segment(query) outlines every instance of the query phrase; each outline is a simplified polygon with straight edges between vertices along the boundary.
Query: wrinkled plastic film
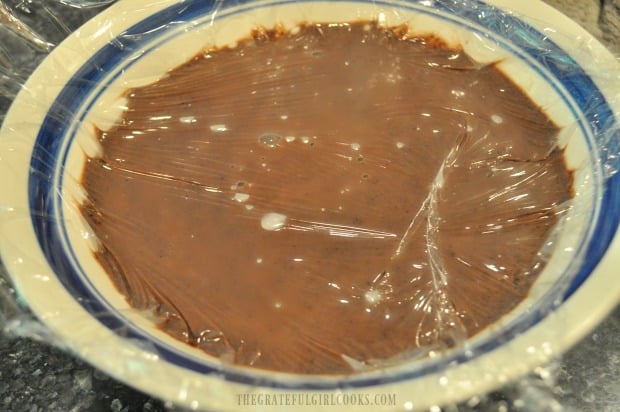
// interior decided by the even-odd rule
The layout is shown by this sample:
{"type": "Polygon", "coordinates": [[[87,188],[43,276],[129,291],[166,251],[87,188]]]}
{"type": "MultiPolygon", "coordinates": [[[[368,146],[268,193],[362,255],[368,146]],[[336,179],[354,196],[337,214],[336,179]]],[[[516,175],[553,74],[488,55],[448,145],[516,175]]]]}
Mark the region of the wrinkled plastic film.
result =
{"type": "MultiPolygon", "coordinates": [[[[74,1],[71,9],[59,1],[0,1],[0,124],[4,119],[10,104],[20,91],[23,95],[30,95],[31,101],[27,98],[23,100],[25,104],[37,105],[38,94],[42,89],[28,90],[25,85],[28,77],[42,60],[67,36],[85,20],[101,11],[103,7],[95,7],[95,3],[104,6],[104,2],[92,2],[89,7],[74,1]]],[[[71,352],[79,352],[59,338],[42,320],[55,314],[40,314],[39,319],[33,315],[19,290],[20,283],[8,275],[25,260],[37,261],[29,250],[24,249],[20,259],[1,262],[0,273],[0,325],[4,337],[25,337],[58,346],[71,352]]],[[[0,207],[3,218],[0,239],[3,244],[19,242],[19,240],[10,240],[11,224],[26,220],[30,214],[27,210],[14,207],[11,201],[3,201],[0,207]]],[[[16,144],[9,145],[9,150],[19,147],[30,139],[28,134],[14,130],[16,144]]],[[[9,175],[3,184],[5,190],[19,184],[15,179],[13,166],[8,166],[9,175]]],[[[31,272],[33,277],[39,279],[44,284],[46,277],[40,274],[45,270],[40,266],[31,272]]],[[[54,85],[53,75],[49,80],[48,85],[54,85]]],[[[66,322],[72,322],[69,315],[66,322]]]]}
{"type": "MultiPolygon", "coordinates": [[[[226,45],[205,45],[175,64],[161,63],[169,71],[127,69],[128,77],[114,81],[75,128],[78,155],[70,155],[63,183],[64,214],[77,236],[84,240],[77,253],[90,250],[89,267],[96,267],[95,286],[106,285],[108,303],[161,338],[225,365],[300,374],[354,374],[400,367],[407,362],[449,359],[457,352],[475,358],[476,343],[526,312],[550,313],[560,304],[575,275],[566,263],[584,258],[573,237],[589,234],[580,223],[597,199],[592,189],[617,173],[617,128],[597,123],[601,105],[619,106],[593,98],[583,114],[591,130],[603,130],[601,156],[592,159],[582,155],[574,141],[582,132],[577,122],[558,124],[563,115],[557,99],[529,101],[528,81],[536,88],[538,79],[512,79],[509,56],[491,39],[468,37],[466,46],[428,31],[428,27],[401,26],[398,11],[378,11],[376,21],[306,21],[294,27],[256,26],[226,45]],[[557,285],[548,291],[540,283],[557,285]]],[[[5,23],[13,33],[39,49],[47,43],[33,31],[25,31],[8,11],[5,23]]],[[[8,64],[2,94],[11,100],[26,78],[8,64]]],[[[5,281],[2,286],[3,318],[17,318],[14,297],[5,281]]],[[[143,362],[157,362],[158,350],[148,342],[137,340],[143,362]]],[[[88,312],[104,320],[118,315],[94,301],[88,312]]],[[[547,53],[549,67],[556,68],[563,57],[542,43],[540,53],[547,53]]],[[[132,46],[140,35],[133,33],[110,43],[121,50],[132,46]]],[[[105,345],[97,338],[75,349],[84,356],[105,345]]],[[[7,206],[8,226],[30,214],[7,206]]],[[[205,38],[216,39],[227,27],[213,23],[213,30],[203,28],[205,38]]],[[[52,120],[62,122],[72,109],[60,106],[52,110],[52,120]]],[[[112,333],[135,340],[133,327],[115,326],[112,333]]],[[[181,379],[182,390],[205,390],[201,382],[181,379]]],[[[113,366],[122,380],[136,372],[122,365],[113,366]]],[[[554,331],[546,339],[545,357],[553,355],[554,331]]],[[[78,319],[71,313],[53,313],[68,325],[78,319]]],[[[40,149],[36,165],[56,161],[40,149]]],[[[15,130],[16,147],[33,139],[15,130]]],[[[603,73],[598,81],[617,79],[617,72],[603,73]]],[[[26,90],[30,104],[36,105],[36,90],[26,90]]],[[[510,341],[519,329],[495,339],[510,341]]],[[[602,121],[617,123],[617,112],[602,121]]],[[[506,23],[506,32],[520,29],[506,23]]]]}
{"type": "MultiPolygon", "coordinates": [[[[363,81],[352,81],[340,96],[336,83],[321,84],[321,77],[326,76],[325,72],[311,73],[311,63],[332,51],[312,37],[313,29],[302,30],[302,34],[291,41],[306,43],[290,59],[309,57],[311,62],[295,62],[289,73],[284,66],[288,58],[278,61],[278,57],[269,57],[264,71],[253,69],[247,74],[240,66],[260,67],[260,58],[253,57],[242,42],[233,50],[240,50],[241,58],[233,57],[231,63],[225,60],[221,67],[214,66],[219,53],[226,54],[227,50],[208,52],[206,69],[215,74],[212,78],[197,69],[198,64],[185,66],[185,72],[196,73],[196,77],[180,75],[177,81],[173,72],[156,86],[135,89],[128,93],[126,114],[119,127],[100,134],[103,156],[97,163],[93,158],[87,167],[86,188],[92,187],[91,198],[105,198],[99,206],[95,201],[87,201],[87,219],[92,227],[105,228],[104,219],[110,219],[107,230],[96,234],[99,239],[117,235],[123,237],[123,250],[128,250],[146,233],[165,242],[153,248],[153,256],[140,252],[136,259],[153,273],[154,268],[148,264],[165,254],[183,253],[176,249],[192,250],[194,237],[202,235],[199,228],[196,233],[190,232],[187,244],[182,237],[171,243],[168,237],[178,235],[173,232],[157,236],[158,231],[170,230],[163,227],[154,230],[155,221],[167,222],[165,217],[131,222],[130,215],[140,213],[136,209],[123,217],[109,210],[132,208],[126,204],[138,205],[138,198],[148,198],[155,192],[161,209],[176,211],[189,201],[194,201],[200,208],[200,212],[211,216],[207,221],[211,222],[218,216],[230,224],[209,231],[223,233],[230,229],[237,243],[235,247],[258,255],[247,261],[235,253],[225,260],[226,266],[213,268],[215,273],[242,272],[245,266],[253,267],[251,277],[261,279],[262,285],[276,284],[276,278],[263,284],[268,273],[277,273],[277,266],[286,266],[289,261],[297,262],[296,269],[291,269],[291,275],[298,271],[308,277],[296,290],[300,297],[310,292],[313,287],[319,289],[318,294],[331,293],[330,288],[338,290],[338,295],[323,304],[355,305],[355,301],[363,301],[353,310],[369,313],[377,309],[387,321],[392,315],[389,310],[382,308],[382,300],[396,300],[396,304],[403,305],[405,301],[398,300],[398,294],[405,295],[404,299],[410,299],[411,290],[401,291],[405,286],[394,286],[389,278],[412,277],[408,283],[421,282],[414,288],[418,291],[429,287],[418,299],[421,304],[415,309],[423,313],[431,313],[431,320],[424,315],[408,327],[421,330],[419,334],[406,339],[424,342],[426,336],[440,335],[447,324],[456,325],[455,320],[445,321],[441,319],[449,313],[455,302],[445,294],[449,278],[437,239],[440,223],[447,222],[445,231],[457,229],[456,237],[460,235],[462,221],[475,220],[477,227],[464,226],[466,230],[473,230],[489,236],[511,224],[516,227],[528,223],[538,225],[558,212],[551,209],[556,205],[524,205],[528,212],[519,220],[521,212],[495,210],[483,216],[479,223],[474,215],[479,206],[463,205],[451,222],[438,209],[443,205],[471,198],[498,204],[512,203],[528,197],[528,193],[520,193],[521,187],[533,180],[532,187],[536,186],[537,180],[555,172],[546,170],[544,163],[529,170],[519,170],[518,164],[524,148],[515,143],[513,148],[504,149],[505,141],[493,141],[492,123],[501,124],[504,120],[501,114],[475,114],[462,120],[463,114],[442,118],[439,122],[454,122],[454,129],[442,130],[439,123],[424,124],[424,118],[440,117],[448,104],[449,110],[467,113],[468,108],[460,109],[460,98],[468,93],[453,85],[457,80],[450,80],[448,90],[443,90],[437,85],[438,90],[431,95],[449,93],[456,96],[445,103],[439,98],[423,108],[420,114],[407,112],[406,116],[416,120],[404,126],[400,106],[409,107],[410,103],[403,98],[395,97],[396,105],[385,102],[383,92],[374,92],[374,88],[384,88],[399,81],[399,69],[390,59],[358,75],[363,81]],[[334,113],[334,123],[326,116],[323,120],[325,128],[317,129],[303,122],[303,118],[315,118],[321,113],[312,109],[313,100],[302,101],[301,106],[290,100],[312,92],[319,101],[338,110],[339,99],[346,99],[346,93],[355,93],[359,89],[363,90],[359,96],[355,95],[352,100],[368,99],[366,89],[376,94],[370,104],[380,114],[357,129],[340,131],[341,135],[330,136],[330,132],[337,129],[344,116],[347,127],[355,127],[345,116],[357,116],[369,110],[362,106],[351,114],[346,110],[334,113]],[[499,188],[491,186],[480,193],[478,188],[466,189],[466,181],[453,184],[450,195],[455,199],[451,202],[442,201],[444,185],[451,178],[449,169],[459,167],[463,170],[473,170],[472,175],[515,174],[519,177],[499,188]],[[414,162],[419,159],[405,155],[404,160],[399,150],[415,147],[417,143],[419,150],[427,150],[429,158],[433,153],[441,153],[440,145],[448,148],[447,153],[438,155],[434,163],[417,168],[414,162]],[[340,274],[329,270],[334,261],[344,262],[354,272],[369,266],[376,268],[357,279],[338,280],[340,274]],[[131,183],[144,180],[142,192],[136,187],[126,191],[137,196],[132,199],[127,195],[111,198],[105,196],[110,187],[117,194],[122,182],[107,183],[116,178],[114,171],[118,171],[119,178],[131,183]],[[385,204],[395,209],[399,203],[412,209],[410,216],[398,224],[391,222],[385,204]],[[235,84],[235,90],[240,96],[267,94],[274,95],[240,103],[234,98],[215,100],[225,93],[230,84],[235,84]],[[402,197],[408,182],[415,186],[430,187],[428,195],[419,200],[402,197]],[[289,237],[284,243],[273,234],[248,235],[249,240],[244,239],[245,231],[253,232],[257,229],[269,232],[295,231],[303,234],[289,237]],[[321,242],[330,243],[332,238],[336,239],[336,250],[346,249],[346,253],[323,257],[326,252],[319,246],[320,253],[314,251],[321,242]],[[354,265],[370,250],[383,248],[385,240],[396,240],[376,257],[359,266],[354,265]],[[413,128],[421,135],[429,133],[431,141],[421,143],[409,137],[406,128],[413,128]],[[297,65],[307,69],[307,83],[297,84],[293,75],[297,65]],[[256,248],[252,252],[252,244],[274,242],[268,246],[278,252],[265,259],[261,255],[270,253],[256,248]],[[165,96],[170,99],[166,106],[153,111],[150,107],[154,96],[165,96]],[[361,286],[371,282],[382,282],[386,291],[397,289],[396,296],[384,296],[379,288],[361,286]],[[383,187],[400,175],[406,177],[403,183],[394,183],[399,193],[394,194],[383,187]],[[200,78],[206,86],[195,94],[179,85],[189,84],[192,89],[200,78]],[[296,87],[294,94],[283,92],[279,96],[270,83],[282,77],[275,90],[296,87]],[[209,108],[202,101],[217,105],[210,118],[204,119],[198,116],[209,108]],[[334,169],[346,177],[335,188],[329,183],[335,179],[331,174],[334,169]],[[373,124],[380,124],[382,117],[397,118],[400,124],[389,122],[369,132],[373,124]],[[466,152],[483,152],[461,164],[457,163],[466,152]],[[380,136],[381,128],[401,128],[375,141],[373,137],[380,136]],[[254,221],[240,230],[234,228],[236,219],[254,221]],[[424,256],[416,256],[414,261],[404,252],[421,248],[424,256]],[[285,247],[282,243],[293,245],[294,250],[280,256],[277,249],[285,247]],[[247,91],[239,80],[255,74],[247,91]],[[273,105],[279,105],[278,99],[283,99],[282,109],[261,109],[273,101],[273,105]],[[300,137],[286,124],[290,121],[302,130],[300,137]],[[229,269],[229,260],[239,259],[238,267],[229,269]],[[375,186],[363,187],[364,181],[369,179],[377,182],[375,186]],[[382,144],[393,146],[384,151],[373,147],[382,144]],[[508,162],[499,162],[495,159],[487,160],[491,156],[498,158],[506,157],[508,162]],[[209,215],[209,207],[213,207],[220,215],[209,215]],[[389,230],[381,229],[388,221],[393,225],[389,230]],[[380,72],[382,65],[389,66],[387,73],[380,72]],[[356,252],[356,242],[362,243],[362,250],[356,252]],[[419,238],[414,246],[409,245],[411,238],[419,238]],[[362,226],[359,222],[370,220],[370,226],[362,226]],[[391,176],[389,170],[398,170],[399,175],[391,176]],[[330,193],[319,201],[320,192],[330,193]],[[222,90],[217,88],[217,80],[225,86],[222,90]],[[141,142],[159,141],[157,146],[141,142]],[[363,211],[372,207],[369,218],[363,211]],[[494,218],[500,221],[490,224],[487,219],[494,218]],[[412,276],[409,270],[416,274],[416,267],[423,272],[412,276]],[[455,186],[464,190],[465,194],[456,192],[455,186]],[[185,133],[187,137],[180,139],[177,133],[185,133]],[[285,125],[276,125],[272,117],[285,125]],[[347,216],[345,209],[349,209],[352,216],[347,216]],[[482,127],[475,128],[476,123],[483,123],[482,127]],[[382,169],[388,169],[387,174],[381,174],[382,169]],[[306,52],[308,46],[316,50],[306,52]],[[232,210],[232,218],[225,214],[232,210]],[[378,87],[374,85],[378,82],[385,82],[378,87]],[[232,107],[235,103],[239,104],[237,110],[232,107]],[[437,142],[438,147],[432,147],[433,141],[437,142]],[[328,95],[330,90],[336,90],[332,95],[328,95]],[[291,86],[286,82],[292,77],[291,86]],[[453,141],[453,135],[457,136],[458,141],[453,141]],[[437,171],[426,174],[428,169],[437,171]],[[270,263],[269,269],[261,269],[270,263]],[[344,288],[340,282],[348,282],[344,288]],[[304,84],[313,85],[304,89],[304,84]],[[244,156],[247,146],[249,154],[244,156]],[[411,174],[406,175],[408,166],[411,174]],[[397,261],[405,254],[402,262],[397,261]],[[241,65],[235,66],[236,59],[241,65]],[[181,199],[182,204],[174,202],[181,199]],[[298,166],[304,164],[303,170],[298,166]]],[[[167,284],[172,281],[166,277],[158,280],[153,276],[144,281],[146,274],[132,271],[133,264],[123,263],[118,246],[104,245],[105,251],[100,258],[118,278],[117,282],[138,306],[148,306],[152,298],[162,305],[170,296],[164,290],[177,290],[183,286],[167,284]]],[[[222,323],[203,318],[204,325],[192,330],[191,321],[185,313],[195,306],[202,307],[216,298],[206,297],[201,305],[193,296],[188,302],[171,302],[172,306],[186,305],[187,309],[171,315],[182,323],[180,334],[190,341],[197,335],[195,344],[201,342],[198,336],[216,334],[219,346],[227,335],[212,325],[222,323]]],[[[474,272],[499,272],[506,269],[503,264],[476,257],[477,262],[457,251],[455,255],[466,266],[474,266],[474,272]]],[[[283,46],[274,50],[258,51],[269,56],[281,56],[287,47],[285,34],[279,39],[280,34],[274,33],[272,38],[267,37],[249,41],[258,49],[282,42],[283,46]]],[[[440,65],[436,62],[449,57],[457,62],[450,65],[443,63],[442,69],[451,73],[455,68],[466,72],[472,65],[474,73],[485,68],[476,68],[471,62],[458,60],[460,56],[446,52],[446,58],[440,54],[424,64],[440,65]]],[[[534,154],[520,163],[539,162],[546,159],[555,144],[550,142],[547,147],[534,147],[534,154]]],[[[315,29],[322,38],[329,38],[329,31],[346,32],[346,36],[356,36],[354,27],[315,29]]],[[[356,27],[365,37],[357,41],[366,41],[369,48],[374,36],[380,42],[384,32],[373,33],[371,28],[356,27]]],[[[350,65],[359,66],[366,56],[354,56],[351,51],[351,56],[343,59],[342,66],[350,65]]],[[[265,304],[282,310],[288,304],[278,301],[277,293],[263,299],[275,301],[265,304]]],[[[332,349],[319,339],[314,357],[320,357],[320,351],[332,349]]],[[[251,362],[265,351],[255,344],[251,362]]],[[[331,54],[325,60],[336,66],[342,65],[331,54]]],[[[198,267],[206,266],[216,257],[208,255],[198,267]]],[[[557,202],[564,203],[570,195],[568,190],[557,202]]],[[[344,353],[346,357],[355,359],[365,355],[344,353]]],[[[202,276],[198,274],[188,282],[198,281],[202,276]]],[[[240,341],[249,342],[249,338],[241,334],[240,341]]],[[[416,93],[417,89],[413,88],[401,94],[416,93]]],[[[406,60],[402,66],[410,66],[415,63],[406,60]]],[[[224,249],[213,254],[230,253],[228,249],[224,249]]],[[[312,332],[304,339],[316,338],[312,332]]],[[[237,286],[237,293],[242,294],[242,286],[237,286]]],[[[319,61],[318,65],[329,67],[327,63],[319,61]]],[[[198,224],[198,215],[190,217],[198,224]]],[[[322,312],[315,316],[321,318],[327,314],[322,312]]],[[[413,101],[428,98],[416,96],[413,101]]],[[[542,124],[543,132],[550,126],[542,124]]],[[[334,34],[334,42],[338,41],[338,34],[334,34]]],[[[175,261],[176,271],[181,262],[175,261]]],[[[330,306],[328,313],[337,309],[330,306]]],[[[189,227],[187,223],[181,223],[182,227],[189,227]]],[[[418,84],[426,81],[415,79],[418,84]]],[[[566,185],[570,179],[566,173],[566,185]]],[[[245,278],[241,283],[249,283],[245,278]]],[[[476,255],[477,251],[467,252],[476,255]]],[[[374,55],[374,50],[367,55],[374,55]]],[[[195,257],[199,252],[193,251],[195,257]]],[[[330,67],[330,71],[338,70],[330,67]]]]}

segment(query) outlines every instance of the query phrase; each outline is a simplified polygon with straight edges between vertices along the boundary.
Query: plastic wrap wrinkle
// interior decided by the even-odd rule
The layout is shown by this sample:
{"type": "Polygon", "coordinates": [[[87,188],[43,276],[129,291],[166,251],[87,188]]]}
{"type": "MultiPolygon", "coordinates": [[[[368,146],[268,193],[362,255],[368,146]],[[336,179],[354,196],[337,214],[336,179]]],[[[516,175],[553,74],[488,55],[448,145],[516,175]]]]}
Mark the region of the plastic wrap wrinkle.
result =
{"type": "Polygon", "coordinates": [[[25,38],[29,42],[45,52],[49,52],[53,48],[53,44],[44,40],[21,20],[14,15],[3,3],[0,3],[0,24],[19,35],[25,38]]]}
{"type": "Polygon", "coordinates": [[[213,355],[245,365],[296,373],[339,373],[351,371],[351,360],[373,367],[386,360],[426,351],[444,351],[495,322],[522,301],[544,264],[538,253],[572,196],[572,177],[557,146],[557,126],[492,64],[479,65],[460,50],[447,48],[438,38],[408,36],[406,26],[389,29],[363,23],[304,25],[294,32],[261,29],[233,47],[205,51],[155,83],[125,92],[126,111],[117,125],[98,132],[103,156],[89,159],[83,180],[89,197],[82,211],[103,247],[96,256],[134,307],[154,309],[162,317],[161,328],[213,355]],[[135,246],[148,243],[148,250],[135,246]]]}

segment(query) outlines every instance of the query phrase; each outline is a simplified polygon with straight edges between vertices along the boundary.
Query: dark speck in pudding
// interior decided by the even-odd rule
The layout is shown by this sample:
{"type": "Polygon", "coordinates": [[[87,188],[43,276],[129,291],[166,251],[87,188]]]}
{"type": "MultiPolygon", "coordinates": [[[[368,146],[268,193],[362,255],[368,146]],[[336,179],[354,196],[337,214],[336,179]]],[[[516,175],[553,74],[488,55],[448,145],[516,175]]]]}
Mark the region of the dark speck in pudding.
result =
{"type": "Polygon", "coordinates": [[[152,84],[126,92],[127,109],[116,126],[97,132],[103,155],[87,161],[82,179],[89,196],[81,210],[102,245],[96,255],[118,289],[135,308],[153,310],[162,330],[222,360],[244,366],[301,374],[339,374],[450,348],[493,324],[523,301],[545,263],[538,255],[572,196],[572,177],[557,142],[558,126],[493,64],[479,65],[461,50],[448,47],[437,38],[411,36],[404,26],[388,30],[370,22],[325,25],[307,24],[294,31],[258,29],[235,46],[205,51],[152,84]]]}

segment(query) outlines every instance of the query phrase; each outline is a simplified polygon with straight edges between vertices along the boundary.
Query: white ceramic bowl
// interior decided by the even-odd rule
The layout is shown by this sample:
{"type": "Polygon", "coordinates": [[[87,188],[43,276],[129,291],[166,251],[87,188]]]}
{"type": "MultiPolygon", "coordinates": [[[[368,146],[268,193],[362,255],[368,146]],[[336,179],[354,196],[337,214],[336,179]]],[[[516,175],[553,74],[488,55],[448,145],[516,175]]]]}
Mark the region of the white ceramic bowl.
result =
{"type": "Polygon", "coordinates": [[[620,260],[620,243],[614,239],[620,215],[619,137],[620,87],[618,63],[594,39],[565,17],[537,1],[496,0],[486,3],[477,0],[395,1],[243,1],[231,2],[152,0],[147,2],[121,1],[75,32],[44,61],[15,101],[0,132],[0,174],[4,187],[0,195],[0,252],[21,297],[66,347],[116,378],[157,397],[190,407],[215,409],[266,408],[265,401],[291,403],[302,409],[332,409],[337,406],[382,409],[417,409],[454,402],[487,391],[521,375],[563,351],[591,329],[620,299],[620,285],[613,277],[620,260]],[[119,117],[124,102],[120,96],[128,88],[150,83],[207,47],[232,44],[257,25],[271,27],[278,23],[291,28],[302,22],[340,22],[372,19],[389,26],[406,23],[414,33],[438,35],[452,45],[462,45],[467,53],[481,62],[500,62],[499,67],[531,96],[563,130],[560,137],[570,167],[575,169],[576,198],[564,221],[547,266],[526,300],[505,318],[445,356],[410,362],[389,369],[339,377],[294,376],[225,365],[159,331],[147,317],[128,306],[92,254],[97,245],[77,209],[84,195],[79,183],[86,156],[98,153],[92,125],[105,128],[119,117]]]}

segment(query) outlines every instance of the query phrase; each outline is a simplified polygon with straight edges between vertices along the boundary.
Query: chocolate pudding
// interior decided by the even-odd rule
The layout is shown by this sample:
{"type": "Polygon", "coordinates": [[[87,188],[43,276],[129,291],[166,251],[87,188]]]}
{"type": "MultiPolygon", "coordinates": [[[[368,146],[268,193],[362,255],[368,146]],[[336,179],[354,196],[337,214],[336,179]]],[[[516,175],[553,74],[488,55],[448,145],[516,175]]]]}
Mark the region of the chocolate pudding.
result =
{"type": "Polygon", "coordinates": [[[153,84],[126,91],[127,109],[115,127],[97,133],[104,155],[87,161],[82,179],[89,196],[81,210],[102,245],[96,256],[133,308],[153,310],[162,330],[223,360],[263,369],[303,374],[335,374],[379,366],[452,347],[497,321],[522,301],[546,262],[539,254],[572,196],[572,177],[557,141],[558,128],[534,102],[495,66],[476,63],[461,50],[449,48],[436,38],[410,36],[404,27],[385,29],[374,23],[307,24],[294,31],[258,30],[235,46],[205,51],[153,84]]]}

